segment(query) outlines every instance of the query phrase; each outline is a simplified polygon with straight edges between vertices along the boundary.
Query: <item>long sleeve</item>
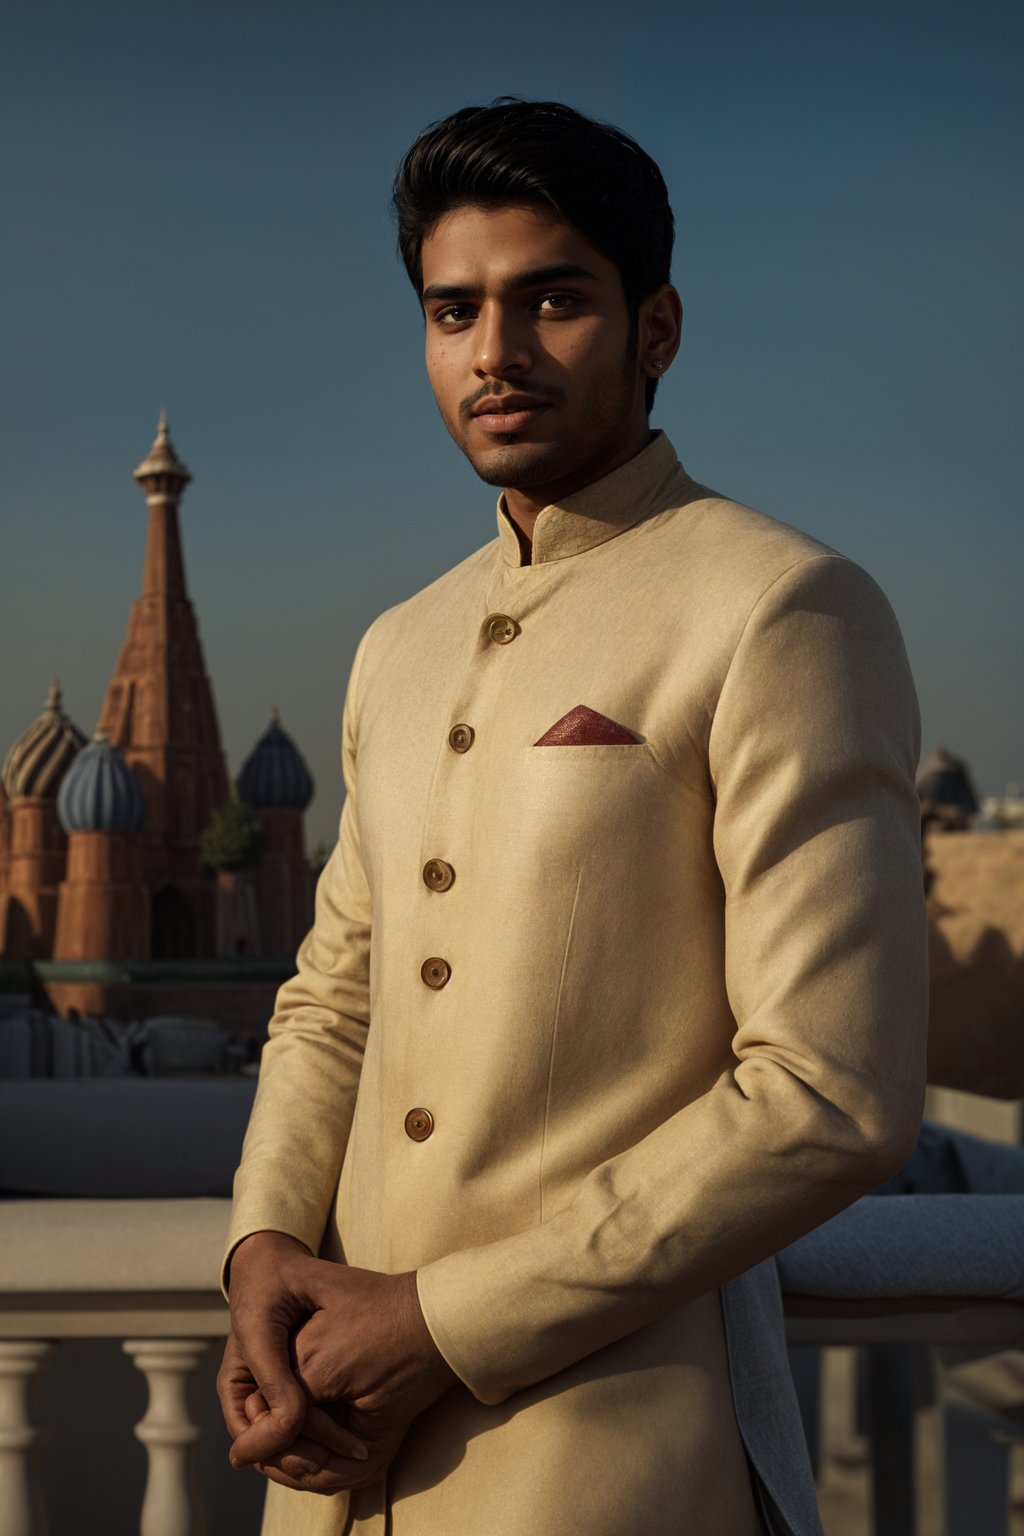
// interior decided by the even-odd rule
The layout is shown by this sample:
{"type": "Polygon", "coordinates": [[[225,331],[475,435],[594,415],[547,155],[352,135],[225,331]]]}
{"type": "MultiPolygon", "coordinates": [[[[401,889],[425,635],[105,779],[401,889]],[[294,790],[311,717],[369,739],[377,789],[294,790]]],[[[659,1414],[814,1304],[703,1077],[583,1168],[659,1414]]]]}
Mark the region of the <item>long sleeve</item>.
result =
{"type": "Polygon", "coordinates": [[[923,1094],[926,1015],[926,944],[914,775],[918,744],[917,708],[899,631],[884,597],[859,567],[829,554],[801,559],[763,591],[747,618],[713,707],[707,739],[707,777],[714,803],[714,852],[724,913],[724,986],[735,1023],[734,1062],[710,1090],[678,1110],[636,1144],[594,1168],[565,1207],[525,1231],[438,1259],[419,1269],[419,1292],[427,1324],[446,1359],[481,1402],[496,1403],[735,1276],[846,1206],[900,1165],[914,1142],[923,1094]]]}
{"type": "Polygon", "coordinates": [[[235,1184],[227,1256],[243,1238],[259,1230],[278,1230],[294,1236],[316,1253],[336,1196],[339,1176],[351,1126],[369,1022],[369,964],[372,906],[361,853],[356,817],[356,701],[362,646],[354,663],[344,709],[342,759],[347,794],[340,821],[338,841],[318,883],[314,924],[298,952],[296,974],[280,988],[261,1062],[259,1083],[235,1184]]]}

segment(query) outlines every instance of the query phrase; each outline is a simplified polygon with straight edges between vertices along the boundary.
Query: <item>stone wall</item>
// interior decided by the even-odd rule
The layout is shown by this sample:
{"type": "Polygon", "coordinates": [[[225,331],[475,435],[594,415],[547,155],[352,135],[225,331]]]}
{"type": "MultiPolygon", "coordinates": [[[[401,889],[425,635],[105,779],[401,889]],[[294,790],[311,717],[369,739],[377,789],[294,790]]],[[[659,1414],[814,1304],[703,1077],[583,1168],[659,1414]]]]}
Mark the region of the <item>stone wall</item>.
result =
{"type": "Polygon", "coordinates": [[[71,1007],[83,1013],[123,1020],[142,1020],[169,1015],[209,1018],[216,1021],[239,1041],[264,1039],[279,987],[293,972],[292,962],[253,961],[232,963],[211,961],[124,964],[39,962],[35,967],[35,976],[56,1012],[66,1016],[71,1007]]]}
{"type": "Polygon", "coordinates": [[[1024,1098],[1024,831],[992,832],[931,833],[925,843],[925,861],[933,877],[929,895],[931,1004],[930,1009],[929,1082],[1009,1101],[1024,1098]]]}

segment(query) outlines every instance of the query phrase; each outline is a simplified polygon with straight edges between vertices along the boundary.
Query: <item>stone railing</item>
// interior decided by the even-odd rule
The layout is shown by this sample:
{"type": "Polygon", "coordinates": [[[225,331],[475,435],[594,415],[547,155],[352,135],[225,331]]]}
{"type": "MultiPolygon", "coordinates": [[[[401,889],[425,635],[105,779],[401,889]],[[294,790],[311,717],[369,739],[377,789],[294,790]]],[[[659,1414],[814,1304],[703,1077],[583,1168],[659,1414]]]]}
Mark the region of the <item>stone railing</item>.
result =
{"type": "Polygon", "coordinates": [[[180,1200],[19,1200],[0,1202],[0,1536],[45,1536],[46,1516],[34,1458],[40,1432],[32,1425],[30,1394],[34,1382],[64,1338],[117,1338],[148,1383],[148,1407],[135,1432],[147,1451],[148,1471],[139,1527],[142,1536],[201,1536],[205,1529],[192,1471],[192,1452],[200,1431],[189,1415],[187,1396],[188,1383],[213,1342],[227,1334],[227,1308],[215,1283],[227,1226],[229,1201],[221,1199],[180,1200]]]}

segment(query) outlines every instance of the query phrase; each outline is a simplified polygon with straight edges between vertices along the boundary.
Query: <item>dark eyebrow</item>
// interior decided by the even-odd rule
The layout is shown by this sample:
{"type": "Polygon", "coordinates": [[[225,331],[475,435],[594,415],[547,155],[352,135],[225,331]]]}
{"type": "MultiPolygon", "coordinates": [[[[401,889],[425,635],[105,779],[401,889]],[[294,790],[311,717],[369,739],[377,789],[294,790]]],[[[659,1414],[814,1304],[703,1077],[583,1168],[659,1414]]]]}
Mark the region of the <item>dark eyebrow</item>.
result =
{"type": "MultiPolygon", "coordinates": [[[[584,279],[595,280],[595,274],[574,263],[555,263],[510,276],[502,285],[503,292],[511,292],[572,279],[584,279]]],[[[432,284],[422,292],[422,303],[440,300],[455,301],[479,297],[480,290],[465,285],[453,284],[432,284]]]]}
{"type": "Polygon", "coordinates": [[[540,286],[566,280],[583,278],[596,281],[595,274],[580,266],[573,263],[555,263],[514,276],[503,285],[506,291],[540,286]]]}

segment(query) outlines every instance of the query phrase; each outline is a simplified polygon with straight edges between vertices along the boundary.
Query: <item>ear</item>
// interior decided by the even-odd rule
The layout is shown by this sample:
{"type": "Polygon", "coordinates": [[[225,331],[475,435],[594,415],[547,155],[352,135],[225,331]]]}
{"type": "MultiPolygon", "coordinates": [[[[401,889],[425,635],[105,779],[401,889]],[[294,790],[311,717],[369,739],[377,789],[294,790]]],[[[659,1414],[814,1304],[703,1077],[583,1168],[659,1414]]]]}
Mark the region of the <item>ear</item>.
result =
{"type": "Polygon", "coordinates": [[[670,284],[666,284],[641,302],[638,319],[638,354],[643,372],[647,377],[659,379],[665,376],[679,348],[681,336],[682,314],[682,302],[676,289],[670,284]]]}

